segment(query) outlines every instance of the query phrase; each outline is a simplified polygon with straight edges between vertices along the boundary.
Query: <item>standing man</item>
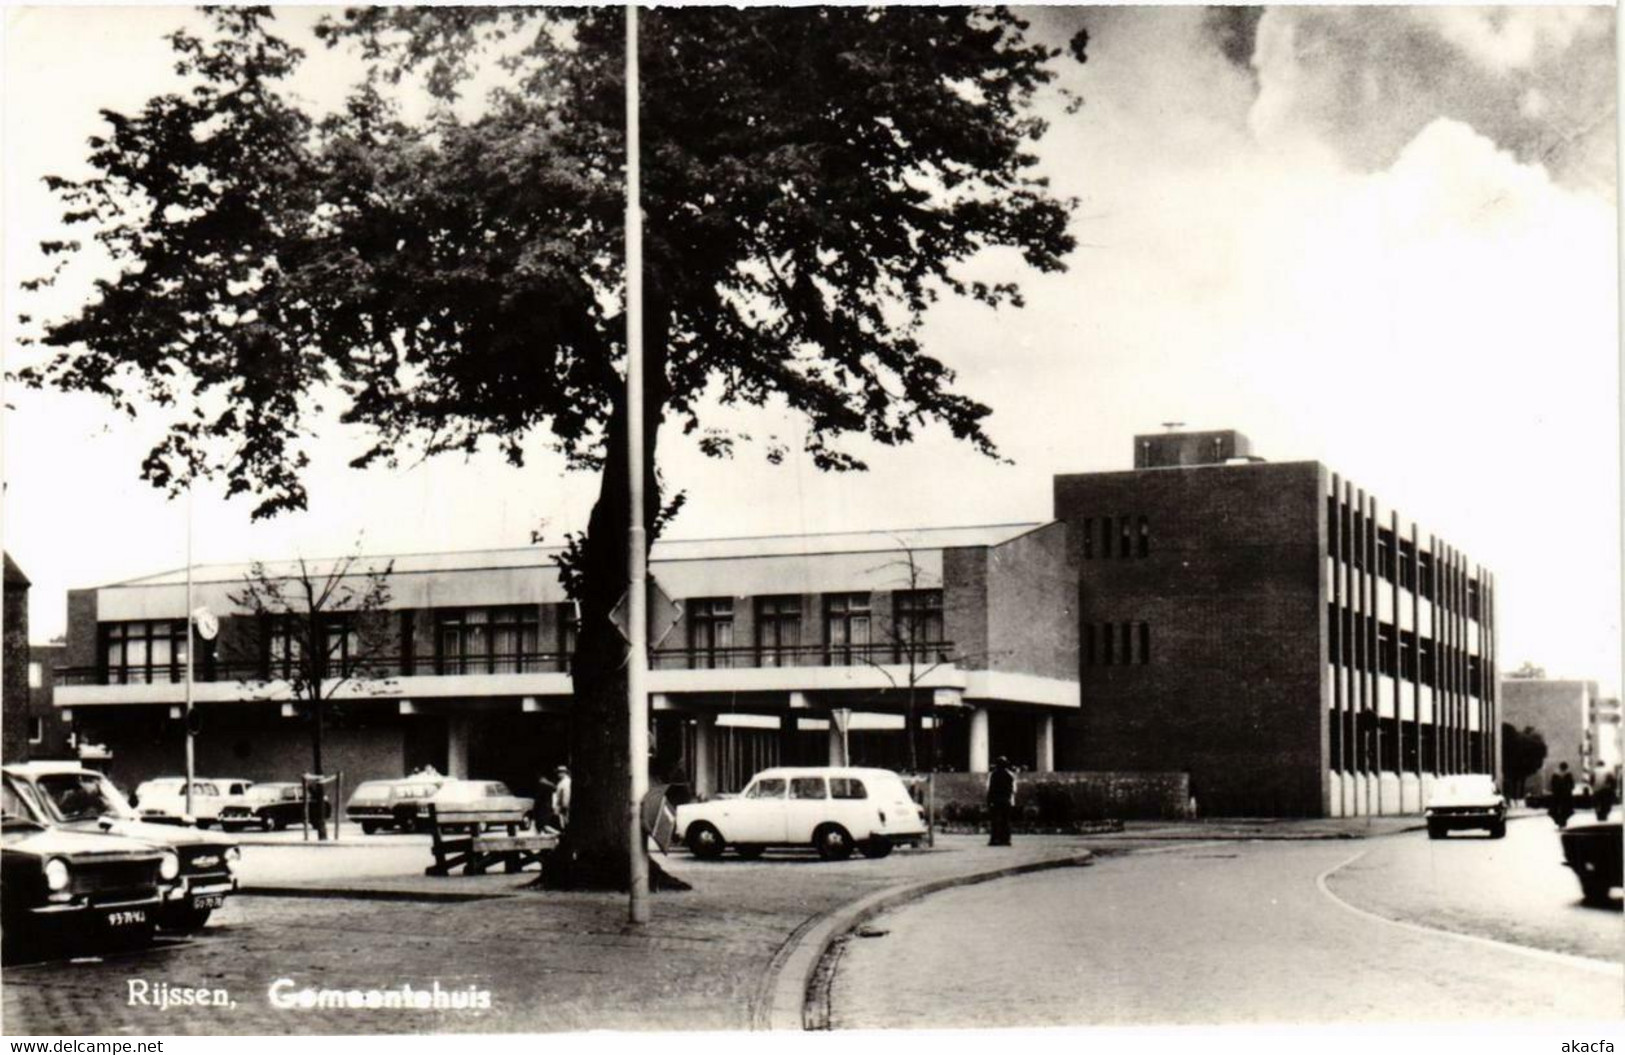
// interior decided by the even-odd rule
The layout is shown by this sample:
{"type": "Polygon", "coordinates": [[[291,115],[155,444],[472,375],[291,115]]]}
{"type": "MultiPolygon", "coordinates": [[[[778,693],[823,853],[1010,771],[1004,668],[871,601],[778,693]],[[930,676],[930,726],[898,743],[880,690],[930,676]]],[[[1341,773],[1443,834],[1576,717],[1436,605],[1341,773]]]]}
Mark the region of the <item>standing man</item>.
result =
{"type": "Polygon", "coordinates": [[[1616,773],[1612,770],[1606,770],[1604,774],[1597,782],[1593,797],[1596,818],[1600,821],[1607,820],[1615,803],[1618,799],[1619,785],[1616,773]]]}
{"type": "Polygon", "coordinates": [[[561,831],[568,825],[571,796],[571,777],[567,766],[560,765],[556,771],[556,779],[552,803],[553,811],[557,818],[561,831]]]}
{"type": "Polygon", "coordinates": [[[1007,758],[1001,755],[996,761],[988,780],[987,796],[991,825],[990,846],[1011,846],[1011,819],[1015,800],[1016,778],[1007,758]]]}
{"type": "Polygon", "coordinates": [[[1564,828],[1574,811],[1573,804],[1573,797],[1575,782],[1566,762],[1561,762],[1551,781],[1549,814],[1559,828],[1564,828]]]}

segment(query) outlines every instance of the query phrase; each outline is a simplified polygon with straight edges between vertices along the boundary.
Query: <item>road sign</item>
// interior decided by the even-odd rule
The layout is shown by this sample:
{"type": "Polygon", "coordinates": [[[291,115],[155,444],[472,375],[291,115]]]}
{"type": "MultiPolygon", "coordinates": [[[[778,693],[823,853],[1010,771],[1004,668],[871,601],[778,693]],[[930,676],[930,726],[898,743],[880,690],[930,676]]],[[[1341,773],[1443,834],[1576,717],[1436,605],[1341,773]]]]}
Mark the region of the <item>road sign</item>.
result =
{"type": "MultiPolygon", "coordinates": [[[[681,619],[683,612],[681,605],[667,594],[651,574],[647,579],[648,599],[647,609],[648,621],[648,647],[651,651],[659,647],[681,619]]],[[[611,621],[624,640],[630,641],[628,596],[624,593],[610,614],[611,621]]]]}

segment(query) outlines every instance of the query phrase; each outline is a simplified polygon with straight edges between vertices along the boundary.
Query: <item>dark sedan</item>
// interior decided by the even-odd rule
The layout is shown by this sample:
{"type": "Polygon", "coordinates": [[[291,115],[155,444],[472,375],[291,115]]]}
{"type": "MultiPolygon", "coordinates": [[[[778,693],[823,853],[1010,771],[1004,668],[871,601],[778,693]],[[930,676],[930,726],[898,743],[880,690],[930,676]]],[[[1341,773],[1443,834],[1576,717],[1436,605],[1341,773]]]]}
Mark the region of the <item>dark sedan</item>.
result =
{"type": "Polygon", "coordinates": [[[179,874],[178,854],[164,847],[117,835],[68,831],[39,823],[14,784],[8,779],[0,788],[0,931],[6,959],[38,957],[60,947],[68,950],[111,944],[139,944],[151,939],[167,887],[179,874]]]}
{"type": "Polygon", "coordinates": [[[104,775],[69,762],[31,762],[3,767],[5,778],[36,821],[51,827],[90,833],[98,832],[126,836],[172,849],[179,856],[180,872],[168,890],[158,916],[159,927],[188,932],[202,928],[212,914],[238,886],[234,868],[241,852],[232,840],[187,826],[144,822],[104,775]]]}
{"type": "MultiPolygon", "coordinates": [[[[222,829],[229,830],[250,827],[260,827],[268,831],[303,825],[306,820],[306,800],[303,786],[298,782],[258,783],[247,789],[241,798],[221,807],[218,819],[222,829]]],[[[323,802],[325,818],[333,816],[331,802],[323,802]]]]}
{"type": "Polygon", "coordinates": [[[1592,904],[1609,903],[1611,890],[1622,886],[1622,856],[1625,852],[1621,822],[1616,821],[1570,827],[1562,831],[1561,838],[1566,866],[1574,871],[1579,880],[1585,902],[1592,904]]]}

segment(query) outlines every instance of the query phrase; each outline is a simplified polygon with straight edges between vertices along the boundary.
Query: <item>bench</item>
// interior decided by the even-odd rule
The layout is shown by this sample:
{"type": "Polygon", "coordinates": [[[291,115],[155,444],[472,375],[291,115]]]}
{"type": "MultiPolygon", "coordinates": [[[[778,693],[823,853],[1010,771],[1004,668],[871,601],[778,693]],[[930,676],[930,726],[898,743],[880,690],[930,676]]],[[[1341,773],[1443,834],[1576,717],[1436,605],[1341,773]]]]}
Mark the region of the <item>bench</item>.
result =
{"type": "Polygon", "coordinates": [[[507,834],[484,834],[480,823],[470,826],[465,820],[443,825],[431,805],[429,824],[435,863],[424,870],[427,876],[446,876],[460,867],[465,875],[482,875],[499,863],[507,873],[516,873],[533,864],[543,868],[546,855],[557,847],[558,837],[554,834],[517,834],[517,824],[506,824],[507,834]]]}

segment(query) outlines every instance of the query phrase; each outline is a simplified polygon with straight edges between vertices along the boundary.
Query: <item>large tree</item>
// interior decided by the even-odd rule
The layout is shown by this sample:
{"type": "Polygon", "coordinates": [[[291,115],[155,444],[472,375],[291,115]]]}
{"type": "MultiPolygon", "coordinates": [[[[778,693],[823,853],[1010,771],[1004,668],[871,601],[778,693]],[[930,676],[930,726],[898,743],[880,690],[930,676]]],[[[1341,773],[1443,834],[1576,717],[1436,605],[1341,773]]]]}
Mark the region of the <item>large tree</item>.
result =
{"type": "MultiPolygon", "coordinates": [[[[208,475],[257,498],[256,516],[304,506],[309,420],[333,399],[371,438],[357,465],[494,444],[519,465],[527,436],[541,432],[572,466],[601,472],[601,494],[564,570],[580,606],[572,753],[579,774],[571,829],[577,883],[624,885],[627,767],[622,643],[608,618],[627,581],[628,491],[623,383],[624,15],[621,9],[365,8],[323,22],[318,35],[358,56],[358,78],[342,109],[313,116],[285,88],[302,57],[263,9],[216,9],[210,31],[172,36],[187,86],[129,114],[106,113],[110,133],[91,142],[89,179],[56,179],[72,222],[88,223],[121,267],[78,312],[42,328],[52,358],[30,381],[98,393],[131,413],[180,406],[143,472],[158,487],[208,475]]],[[[953,373],[918,341],[923,314],[944,293],[996,305],[1021,303],[1015,283],[971,280],[962,265],[985,250],[1008,248],[1038,271],[1058,270],[1071,247],[1069,209],[1036,173],[1032,146],[1045,130],[1030,105],[1059,55],[1004,8],[657,8],[641,14],[646,416],[650,495],[661,425],[675,424],[710,454],[727,455],[740,437],[713,427],[713,407],[777,405],[806,415],[805,453],[823,470],[863,469],[847,438],[902,444],[933,421],[988,455],[987,408],[953,388],[953,373]]],[[[45,249],[71,257],[79,247],[66,239],[45,249]]],[[[652,539],[663,503],[647,509],[652,539]]],[[[790,453],[769,437],[770,461],[790,453]]]]}

